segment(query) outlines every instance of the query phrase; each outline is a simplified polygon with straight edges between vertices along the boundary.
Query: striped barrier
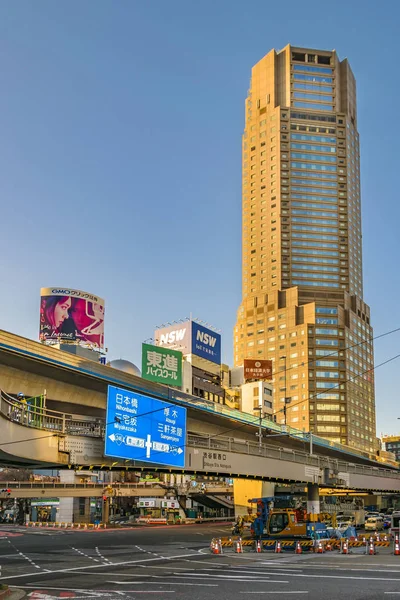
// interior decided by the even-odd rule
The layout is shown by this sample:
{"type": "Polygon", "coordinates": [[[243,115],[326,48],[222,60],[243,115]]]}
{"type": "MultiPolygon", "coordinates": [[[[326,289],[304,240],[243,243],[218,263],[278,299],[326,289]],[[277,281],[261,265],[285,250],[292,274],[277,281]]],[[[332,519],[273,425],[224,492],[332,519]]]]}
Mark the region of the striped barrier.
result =
{"type": "MultiPolygon", "coordinates": [[[[312,552],[317,552],[319,547],[318,544],[322,544],[323,551],[336,550],[340,551],[344,538],[339,539],[306,540],[279,540],[281,548],[289,550],[298,548],[307,549],[312,552]]],[[[277,540],[273,539],[266,540],[242,539],[241,544],[243,548],[248,548],[256,551],[257,543],[261,544],[261,548],[275,550],[277,540]]],[[[235,539],[231,538],[221,538],[220,543],[222,548],[235,548],[240,538],[235,539]]],[[[365,547],[365,542],[358,540],[346,540],[347,544],[347,548],[365,547]]],[[[374,541],[374,547],[390,547],[390,541],[374,541]]],[[[216,543],[216,538],[213,538],[211,544],[216,543]]]]}
{"type": "Polygon", "coordinates": [[[39,522],[32,522],[30,521],[24,524],[27,527],[35,528],[70,529],[82,529],[86,530],[91,529],[107,529],[107,523],[92,524],[94,523],[83,523],[61,522],[45,522],[47,523],[39,522]]]}

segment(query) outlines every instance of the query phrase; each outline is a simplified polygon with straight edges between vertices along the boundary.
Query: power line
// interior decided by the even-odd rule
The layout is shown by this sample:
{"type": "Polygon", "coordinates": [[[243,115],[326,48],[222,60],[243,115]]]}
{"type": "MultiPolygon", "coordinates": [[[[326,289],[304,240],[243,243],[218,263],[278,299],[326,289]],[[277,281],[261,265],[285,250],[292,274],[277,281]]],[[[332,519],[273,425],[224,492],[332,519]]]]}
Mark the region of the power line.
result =
{"type": "MultiPolygon", "coordinates": [[[[378,368],[387,364],[400,357],[400,354],[398,354],[377,365],[366,370],[357,375],[352,375],[347,379],[338,383],[330,388],[324,389],[305,399],[299,401],[293,404],[288,403],[288,408],[301,404],[305,402],[309,402],[321,394],[324,394],[332,390],[340,388],[340,385],[347,383],[377,369],[378,368]]],[[[281,412],[285,409],[283,407],[276,412],[281,412]]]]}
{"type": "MultiPolygon", "coordinates": [[[[305,402],[310,401],[317,396],[333,389],[337,389],[341,384],[346,383],[378,368],[400,357],[400,354],[399,354],[365,371],[358,375],[352,376],[347,380],[343,381],[328,389],[322,390],[310,398],[304,399],[294,404],[290,404],[289,408],[305,402]]],[[[357,343],[342,349],[342,351],[347,350],[365,343],[374,340],[387,336],[400,331],[400,327],[399,327],[369,339],[357,343]]],[[[38,438],[29,438],[21,440],[3,443],[0,443],[0,447],[3,446],[8,445],[52,437],[58,435],[63,432],[60,432],[38,438]]],[[[231,428],[209,437],[211,439],[233,431],[237,431],[251,424],[249,423],[245,423],[239,426],[231,428]]],[[[169,404],[168,406],[164,406],[161,408],[146,412],[135,416],[138,418],[162,411],[166,408],[169,408],[177,406],[177,404],[169,404]]],[[[337,356],[337,350],[331,354],[325,356],[325,358],[331,356],[337,356]]],[[[304,366],[315,361],[316,359],[301,364],[304,366]]],[[[276,373],[276,375],[295,367],[288,367],[290,368],[276,373]]],[[[185,447],[186,443],[182,445],[175,448],[185,447]]],[[[105,425],[111,425],[116,421],[113,421],[105,425]]],[[[141,460],[140,458],[132,459],[133,461],[141,460]]],[[[157,450],[156,454],[162,452],[157,450]]],[[[276,412],[280,412],[284,409],[281,409],[276,412]]]]}

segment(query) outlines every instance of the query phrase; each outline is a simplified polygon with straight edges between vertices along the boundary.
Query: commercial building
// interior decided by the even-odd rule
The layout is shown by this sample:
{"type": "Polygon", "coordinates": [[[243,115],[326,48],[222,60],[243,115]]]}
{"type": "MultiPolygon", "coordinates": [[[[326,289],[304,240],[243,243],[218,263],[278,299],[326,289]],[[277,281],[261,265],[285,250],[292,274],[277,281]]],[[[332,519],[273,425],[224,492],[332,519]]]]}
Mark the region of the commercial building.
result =
{"type": "Polygon", "coordinates": [[[384,451],[394,454],[396,461],[400,461],[400,435],[394,435],[390,436],[389,435],[385,436],[382,436],[382,442],[384,445],[384,451]]]}
{"type": "Polygon", "coordinates": [[[372,330],[370,322],[370,310],[363,300],[359,139],[357,127],[356,82],[347,59],[341,61],[335,52],[293,47],[289,45],[279,52],[272,50],[253,67],[249,91],[245,104],[245,128],[243,137],[242,258],[242,298],[234,331],[234,362],[237,367],[246,359],[271,359],[273,364],[274,411],[278,423],[286,422],[292,426],[365,451],[375,452],[375,411],[372,330]]]}

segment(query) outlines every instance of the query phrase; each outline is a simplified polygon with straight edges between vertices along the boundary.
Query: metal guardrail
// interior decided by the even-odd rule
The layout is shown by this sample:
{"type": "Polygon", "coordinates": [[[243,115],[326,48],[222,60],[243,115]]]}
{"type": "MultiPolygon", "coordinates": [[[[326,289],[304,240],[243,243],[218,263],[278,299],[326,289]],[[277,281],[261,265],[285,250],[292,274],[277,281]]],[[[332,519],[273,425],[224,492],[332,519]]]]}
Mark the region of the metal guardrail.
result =
{"type": "Polygon", "coordinates": [[[148,482],[130,483],[93,483],[89,482],[83,483],[42,482],[16,481],[11,481],[9,482],[1,482],[1,486],[5,489],[11,489],[15,492],[15,489],[33,489],[38,490],[45,489],[49,490],[70,489],[80,489],[103,490],[110,487],[114,490],[124,489],[147,490],[158,485],[156,482],[152,482],[151,486],[148,482]]]}
{"type": "Polygon", "coordinates": [[[66,434],[95,437],[102,437],[104,434],[104,421],[100,419],[94,420],[86,420],[82,417],[77,419],[71,414],[61,412],[45,408],[34,407],[29,405],[29,397],[26,403],[22,403],[5,392],[0,389],[0,413],[8,419],[21,425],[33,428],[66,434]]]}
{"type": "Polygon", "coordinates": [[[188,434],[188,445],[215,451],[219,451],[234,452],[267,458],[285,460],[309,466],[317,467],[321,469],[329,467],[337,472],[343,471],[351,474],[370,475],[384,477],[400,480],[400,472],[388,469],[366,465],[359,465],[324,456],[312,454],[303,451],[273,446],[265,444],[259,447],[259,444],[248,441],[222,437],[214,438],[210,435],[200,435],[188,434]]]}

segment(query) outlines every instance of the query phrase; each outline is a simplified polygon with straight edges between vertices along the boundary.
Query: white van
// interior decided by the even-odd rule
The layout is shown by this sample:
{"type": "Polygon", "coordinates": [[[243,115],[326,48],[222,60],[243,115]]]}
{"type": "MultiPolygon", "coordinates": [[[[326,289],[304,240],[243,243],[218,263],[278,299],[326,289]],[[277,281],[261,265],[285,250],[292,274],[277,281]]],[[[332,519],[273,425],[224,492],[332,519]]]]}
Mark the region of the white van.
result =
{"type": "Polygon", "coordinates": [[[365,525],[365,530],[368,531],[382,531],[384,528],[384,522],[382,517],[371,517],[366,520],[365,525]]]}

